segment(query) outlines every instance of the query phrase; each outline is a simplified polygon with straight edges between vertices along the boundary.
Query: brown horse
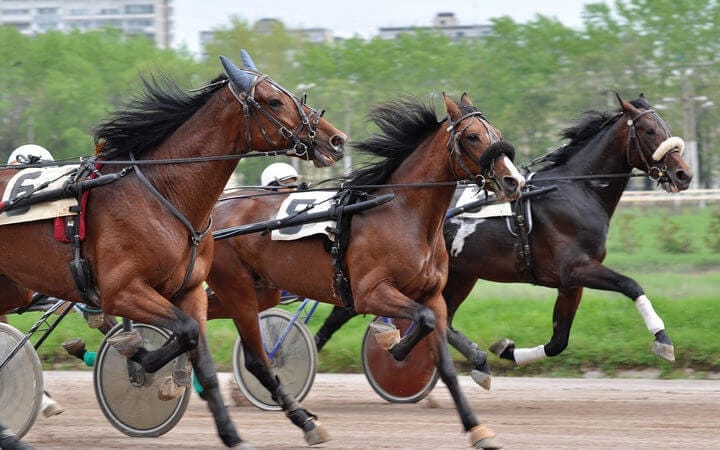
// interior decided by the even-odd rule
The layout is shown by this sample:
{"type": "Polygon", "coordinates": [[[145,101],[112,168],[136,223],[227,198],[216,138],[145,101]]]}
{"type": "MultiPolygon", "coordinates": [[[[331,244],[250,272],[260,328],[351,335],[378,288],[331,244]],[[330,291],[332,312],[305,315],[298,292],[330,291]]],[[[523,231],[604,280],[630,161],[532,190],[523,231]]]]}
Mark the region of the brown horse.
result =
{"type": "MultiPolygon", "coordinates": [[[[291,153],[314,162],[316,166],[327,166],[341,157],[346,136],[314,110],[256,69],[250,57],[244,52],[242,69],[221,56],[225,73],[193,95],[186,94],[170,82],[144,81],[145,92],[95,130],[101,153],[92,163],[94,177],[113,176],[116,181],[91,189],[85,208],[85,239],[75,248],[54,238],[52,219],[5,226],[0,234],[0,274],[19,285],[63,299],[86,302],[98,298],[104,313],[171,330],[174,339],[158,350],[146,351],[133,335],[117,341],[117,349],[152,373],[179,355],[189,351],[192,365],[204,392],[222,441],[228,446],[245,445],[231,421],[220,395],[216,373],[206,340],[207,300],[203,287],[212,259],[213,241],[205,235],[211,226],[211,211],[240,156],[251,151],[291,153]],[[67,269],[69,261],[77,269],[72,273],[67,269]]],[[[2,188],[17,170],[0,171],[2,188]]]]}
{"type": "MultiPolygon", "coordinates": [[[[450,259],[449,278],[443,293],[450,318],[468,296],[478,279],[500,282],[526,282],[558,289],[553,316],[553,336],[547,344],[531,348],[517,348],[511,339],[503,339],[489,348],[501,357],[523,364],[560,354],[568,345],[571,326],[585,287],[622,293],[634,302],[649,331],[655,336],[653,351],[668,361],[674,361],[674,347],[664,328],[664,323],[654,310],[642,287],[634,280],[609,268],[602,263],[606,255],[606,239],[610,222],[633,168],[646,173],[669,193],[688,189],[693,173],[681,157],[682,140],[671,136],[669,128],[642,96],[630,102],[618,98],[620,109],[613,113],[588,111],[576,125],[564,131],[563,136],[569,140],[568,144],[538,160],[548,164],[532,176],[529,183],[538,188],[556,185],[559,189],[534,197],[527,207],[519,203],[519,213],[532,219],[523,223],[526,233],[504,217],[478,219],[462,215],[446,220],[445,237],[450,259]]],[[[485,353],[460,332],[451,328],[448,332],[448,341],[474,365],[473,378],[480,382],[488,371],[485,353]]],[[[323,343],[352,316],[336,307],[324,324],[318,340],[323,343]]]]}
{"type": "MultiPolygon", "coordinates": [[[[353,173],[345,185],[348,189],[376,194],[395,193],[393,201],[353,216],[343,264],[356,311],[414,320],[420,325],[399,342],[390,342],[390,351],[396,359],[403,359],[415,343],[429,334],[435,362],[454,399],[465,431],[471,433],[471,443],[480,448],[496,448],[493,431],[477,421],[459,387],[446,342],[446,308],[441,293],[445,283],[448,258],[442,233],[445,209],[449,206],[458,179],[468,179],[495,189],[500,197],[516,198],[524,181],[511,162],[512,146],[500,140],[500,134],[472,104],[467,95],[462,95],[460,106],[444,96],[448,118],[439,123],[432,109],[413,99],[394,102],[375,110],[370,116],[383,133],[359,144],[357,149],[383,158],[380,162],[353,173]]],[[[324,249],[325,237],[316,236],[290,241],[271,240],[271,235],[254,233],[217,241],[215,257],[207,282],[216,295],[209,303],[209,318],[232,317],[240,333],[248,370],[258,378],[295,424],[306,432],[305,438],[312,444],[322,442],[326,436],[309,435],[305,425],[310,416],[287,392],[281,381],[275,377],[263,348],[258,321],[259,311],[278,304],[282,288],[302,296],[337,305],[345,303],[334,282],[333,257],[324,249]]],[[[287,194],[271,196],[249,196],[235,196],[219,201],[213,216],[218,229],[271,220],[287,194]]]]}

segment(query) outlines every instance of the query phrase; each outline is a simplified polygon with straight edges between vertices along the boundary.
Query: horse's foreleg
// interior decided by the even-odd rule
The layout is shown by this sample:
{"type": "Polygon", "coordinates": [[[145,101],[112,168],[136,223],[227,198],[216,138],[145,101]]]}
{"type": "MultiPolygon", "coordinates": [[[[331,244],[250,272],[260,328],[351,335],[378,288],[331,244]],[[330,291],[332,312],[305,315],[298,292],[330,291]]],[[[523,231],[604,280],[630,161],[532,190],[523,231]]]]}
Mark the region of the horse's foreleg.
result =
{"type": "Polygon", "coordinates": [[[548,343],[531,348],[518,348],[513,340],[504,339],[490,346],[490,350],[502,358],[510,360],[520,365],[524,365],[550,357],[556,356],[567,348],[571,327],[582,296],[582,288],[577,287],[565,289],[559,289],[554,308],[553,319],[553,335],[548,343]]]}
{"type": "Polygon", "coordinates": [[[317,347],[317,351],[320,351],[333,334],[356,315],[346,308],[345,307],[335,306],[332,310],[315,336],[315,342],[317,347]]]}
{"type": "Polygon", "coordinates": [[[220,391],[217,374],[207,343],[205,335],[201,335],[197,348],[191,352],[191,361],[198,381],[202,389],[202,398],[207,401],[208,406],[214,418],[219,435],[224,444],[229,447],[240,447],[253,448],[246,445],[238,433],[229,415],[220,391]]]}
{"type": "Polygon", "coordinates": [[[474,448],[491,449],[503,448],[495,438],[495,432],[487,426],[479,423],[459,385],[456,370],[449,351],[446,330],[447,331],[444,300],[442,306],[433,308],[433,313],[438,316],[437,329],[431,335],[433,342],[432,349],[438,371],[442,380],[446,385],[452,397],[461,420],[464,430],[469,433],[470,443],[474,448]]]}
{"type": "Polygon", "coordinates": [[[489,365],[487,361],[487,353],[479,348],[477,344],[471,341],[462,333],[452,328],[448,328],[447,334],[447,338],[450,345],[462,354],[473,367],[470,374],[472,379],[478,384],[485,389],[490,389],[491,383],[491,374],[489,365]]]}
{"type": "Polygon", "coordinates": [[[241,337],[245,358],[245,366],[261,383],[271,394],[273,400],[279,404],[289,419],[299,428],[303,430],[305,440],[311,445],[319,444],[330,440],[329,434],[321,423],[317,420],[317,416],[301,405],[292,395],[288,393],[285,387],[274,373],[261,346],[249,344],[254,340],[241,337]],[[262,355],[257,352],[262,351],[262,355]]]}
{"type": "MultiPolygon", "coordinates": [[[[393,285],[385,281],[381,281],[369,290],[365,290],[360,287],[356,290],[355,308],[358,313],[370,313],[380,316],[396,318],[411,319],[416,325],[403,337],[399,338],[399,332],[394,325],[379,321],[371,322],[370,326],[375,329],[375,338],[382,347],[388,350],[396,361],[404,360],[417,343],[435,329],[436,319],[433,310],[413,300],[402,293],[393,285]]],[[[443,300],[443,321],[446,316],[446,309],[443,300]]]]}
{"type": "Polygon", "coordinates": [[[475,382],[485,389],[489,389],[491,384],[491,376],[490,369],[487,359],[487,353],[479,348],[477,344],[473,342],[460,332],[452,328],[452,321],[455,313],[461,304],[468,296],[475,284],[476,280],[473,276],[450,269],[448,280],[442,294],[447,306],[448,320],[448,326],[447,337],[449,344],[463,355],[474,368],[471,371],[471,377],[475,382]]]}

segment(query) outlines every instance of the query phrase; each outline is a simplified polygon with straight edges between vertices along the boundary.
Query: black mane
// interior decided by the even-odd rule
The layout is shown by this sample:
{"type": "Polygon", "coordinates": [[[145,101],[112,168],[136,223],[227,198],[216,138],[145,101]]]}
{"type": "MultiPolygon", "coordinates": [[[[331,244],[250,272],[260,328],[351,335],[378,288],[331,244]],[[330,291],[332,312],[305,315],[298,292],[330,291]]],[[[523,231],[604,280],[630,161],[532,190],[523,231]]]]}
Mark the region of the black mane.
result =
{"type": "MultiPolygon", "coordinates": [[[[591,140],[603,131],[609,129],[611,125],[615,123],[622,114],[622,108],[614,112],[604,112],[593,110],[586,111],[581,115],[576,124],[563,130],[560,135],[562,138],[570,140],[567,144],[547,155],[545,160],[551,164],[540,170],[546,170],[564,163],[591,140]]],[[[641,109],[652,109],[643,96],[630,102],[635,107],[641,109]]]]}
{"type": "Polygon", "coordinates": [[[119,156],[138,155],[159,145],[208,101],[212,93],[224,85],[222,81],[228,78],[221,74],[197,94],[187,94],[165,75],[160,74],[158,78],[152,76],[150,80],[140,77],[144,87],[142,92],[121,109],[112,113],[109,119],[94,129],[94,137],[96,145],[102,145],[102,155],[108,158],[119,156]]]}
{"type": "Polygon", "coordinates": [[[433,109],[414,97],[406,97],[401,100],[390,102],[373,110],[368,117],[381,129],[382,135],[374,135],[367,139],[352,146],[358,151],[383,158],[381,160],[358,169],[349,174],[346,185],[353,186],[383,184],[393,172],[426,138],[430,134],[438,130],[440,124],[433,109]]]}

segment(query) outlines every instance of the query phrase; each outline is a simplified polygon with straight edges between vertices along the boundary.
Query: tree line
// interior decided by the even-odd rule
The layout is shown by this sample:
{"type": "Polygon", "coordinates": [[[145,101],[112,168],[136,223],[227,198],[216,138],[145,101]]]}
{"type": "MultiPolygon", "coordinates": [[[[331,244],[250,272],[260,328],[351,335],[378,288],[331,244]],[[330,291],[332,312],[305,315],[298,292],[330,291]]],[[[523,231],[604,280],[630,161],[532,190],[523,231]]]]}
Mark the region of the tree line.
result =
{"type": "MultiPolygon", "coordinates": [[[[127,37],[114,30],[61,33],[56,31],[27,38],[11,27],[0,27],[0,59],[4,62],[0,77],[0,157],[19,145],[32,142],[45,146],[60,158],[93,154],[92,127],[139,92],[141,75],[148,77],[164,73],[185,89],[201,87],[222,71],[217,55],[238,59],[241,47],[249,51],[260,70],[297,95],[307,92],[310,106],[327,109],[326,117],[349,134],[355,142],[375,131],[365,118],[374,106],[409,94],[439,107],[442,91],[456,97],[465,91],[518,150],[518,164],[562,145],[559,134],[586,110],[616,110],[615,92],[631,100],[642,92],[679,137],[697,141],[700,187],[717,187],[719,182],[720,152],[716,147],[720,109],[720,6],[719,0],[617,0],[613,3],[586,4],[581,28],[570,28],[553,18],[540,15],[523,24],[506,17],[491,19],[493,33],[482,40],[452,40],[438,32],[410,32],[392,40],[351,38],[329,43],[310,43],[299,38],[279,23],[260,32],[239,17],[230,18],[229,25],[215,29],[215,38],[203,49],[209,57],[198,61],[188,50],[159,49],[143,37],[127,37]]],[[[242,160],[237,169],[245,183],[257,183],[264,158],[242,160]]],[[[301,171],[314,179],[340,174],[343,167],[321,172],[301,164],[301,171]]]]}

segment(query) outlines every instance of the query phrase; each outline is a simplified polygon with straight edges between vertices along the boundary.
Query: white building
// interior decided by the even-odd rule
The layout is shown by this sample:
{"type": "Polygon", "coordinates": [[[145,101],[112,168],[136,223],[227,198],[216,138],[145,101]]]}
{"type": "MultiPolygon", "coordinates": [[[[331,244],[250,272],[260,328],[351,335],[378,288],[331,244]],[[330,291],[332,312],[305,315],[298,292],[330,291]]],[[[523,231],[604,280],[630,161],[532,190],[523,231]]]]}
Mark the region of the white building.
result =
{"type": "Polygon", "coordinates": [[[433,26],[421,26],[387,27],[379,29],[379,37],[386,39],[396,39],[400,34],[407,33],[429,31],[439,31],[454,41],[469,39],[481,39],[488,35],[492,32],[492,26],[483,24],[471,25],[460,25],[454,13],[448,12],[442,12],[437,14],[433,21],[433,26]]]}
{"type": "Polygon", "coordinates": [[[0,0],[0,26],[13,26],[26,35],[32,35],[53,30],[66,31],[77,29],[82,31],[110,27],[119,28],[124,34],[145,36],[162,48],[168,48],[172,41],[173,19],[172,0],[0,0]]]}

